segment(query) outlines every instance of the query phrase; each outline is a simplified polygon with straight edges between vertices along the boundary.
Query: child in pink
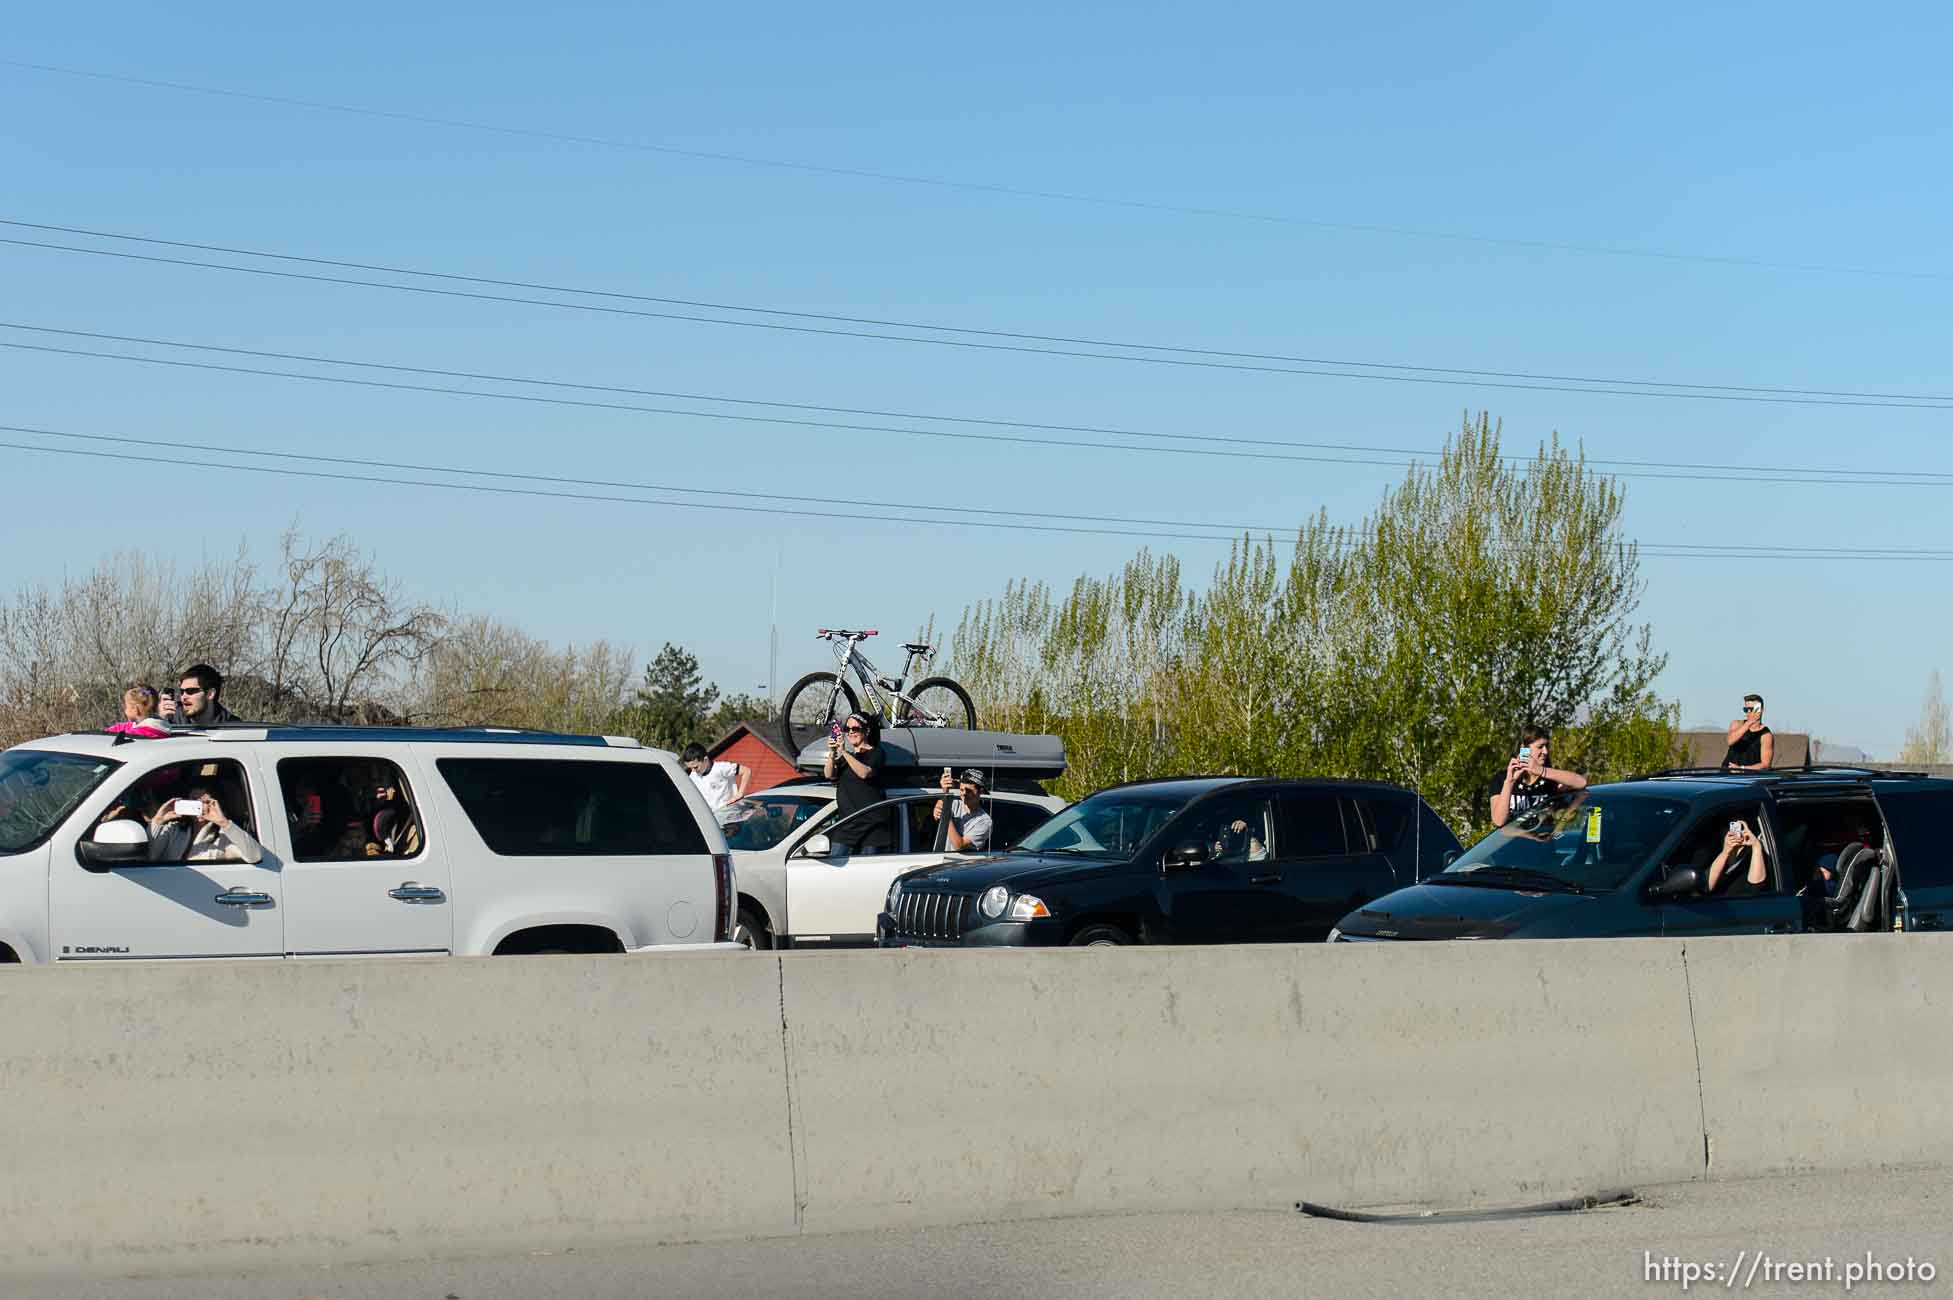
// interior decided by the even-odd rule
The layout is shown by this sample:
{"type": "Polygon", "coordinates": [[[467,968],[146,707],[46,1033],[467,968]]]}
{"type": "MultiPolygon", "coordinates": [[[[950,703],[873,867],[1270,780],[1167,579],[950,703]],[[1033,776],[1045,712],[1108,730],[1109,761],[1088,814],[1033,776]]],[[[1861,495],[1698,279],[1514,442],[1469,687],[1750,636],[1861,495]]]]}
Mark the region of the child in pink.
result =
{"type": "Polygon", "coordinates": [[[158,738],[169,735],[168,724],[154,715],[159,699],[158,691],[145,684],[138,684],[123,692],[123,720],[106,728],[110,732],[145,738],[158,738]]]}

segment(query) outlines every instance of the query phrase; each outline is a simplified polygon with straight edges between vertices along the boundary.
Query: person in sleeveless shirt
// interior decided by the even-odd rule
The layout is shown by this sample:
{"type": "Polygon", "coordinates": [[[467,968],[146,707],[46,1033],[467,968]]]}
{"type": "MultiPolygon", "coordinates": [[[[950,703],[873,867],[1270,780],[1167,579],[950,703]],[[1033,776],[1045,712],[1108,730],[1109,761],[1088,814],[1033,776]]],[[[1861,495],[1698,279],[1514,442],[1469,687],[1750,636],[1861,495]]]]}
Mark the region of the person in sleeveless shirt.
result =
{"type": "Polygon", "coordinates": [[[1729,769],[1746,770],[1766,770],[1772,766],[1774,755],[1774,740],[1771,730],[1763,722],[1763,698],[1759,695],[1752,694],[1744,696],[1743,717],[1731,722],[1727,732],[1729,744],[1722,766],[1729,769]]]}

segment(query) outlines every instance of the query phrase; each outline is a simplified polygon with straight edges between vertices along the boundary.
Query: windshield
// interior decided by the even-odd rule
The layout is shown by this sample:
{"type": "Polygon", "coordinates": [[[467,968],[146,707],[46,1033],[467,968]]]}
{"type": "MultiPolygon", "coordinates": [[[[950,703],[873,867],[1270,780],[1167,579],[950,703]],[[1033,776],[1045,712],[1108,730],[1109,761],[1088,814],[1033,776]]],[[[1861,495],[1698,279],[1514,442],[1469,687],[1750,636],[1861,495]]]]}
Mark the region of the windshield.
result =
{"type": "Polygon", "coordinates": [[[719,810],[716,815],[721,824],[729,848],[735,851],[758,851],[773,848],[811,816],[832,802],[831,798],[823,796],[771,796],[760,794],[745,797],[719,810]]]}
{"type": "Polygon", "coordinates": [[[1686,802],[1654,795],[1585,790],[1564,794],[1545,805],[1520,814],[1486,836],[1431,881],[1451,884],[1550,885],[1554,882],[1588,891],[1609,891],[1620,887],[1643,865],[1688,812],[1686,802]]]}
{"type": "Polygon", "coordinates": [[[1184,807],[1191,796],[1171,796],[1139,789],[1109,791],[1090,797],[1054,815],[1021,840],[1015,850],[1023,852],[1064,853],[1124,858],[1134,855],[1142,845],[1184,807]]]}
{"type": "Polygon", "coordinates": [[[37,846],[120,764],[116,761],[49,751],[18,749],[0,753],[0,854],[20,853],[37,846]]]}

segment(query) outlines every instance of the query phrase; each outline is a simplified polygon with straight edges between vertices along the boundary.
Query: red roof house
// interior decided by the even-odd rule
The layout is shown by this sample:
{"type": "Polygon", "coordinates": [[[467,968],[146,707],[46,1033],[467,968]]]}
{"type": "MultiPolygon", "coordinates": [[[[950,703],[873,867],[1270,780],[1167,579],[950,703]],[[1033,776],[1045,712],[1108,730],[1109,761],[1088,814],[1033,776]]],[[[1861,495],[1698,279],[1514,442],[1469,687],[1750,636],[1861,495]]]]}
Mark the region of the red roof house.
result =
{"type": "Polygon", "coordinates": [[[734,762],[751,770],[752,776],[747,792],[754,793],[800,778],[779,721],[750,721],[737,724],[707,748],[711,760],[734,762]]]}

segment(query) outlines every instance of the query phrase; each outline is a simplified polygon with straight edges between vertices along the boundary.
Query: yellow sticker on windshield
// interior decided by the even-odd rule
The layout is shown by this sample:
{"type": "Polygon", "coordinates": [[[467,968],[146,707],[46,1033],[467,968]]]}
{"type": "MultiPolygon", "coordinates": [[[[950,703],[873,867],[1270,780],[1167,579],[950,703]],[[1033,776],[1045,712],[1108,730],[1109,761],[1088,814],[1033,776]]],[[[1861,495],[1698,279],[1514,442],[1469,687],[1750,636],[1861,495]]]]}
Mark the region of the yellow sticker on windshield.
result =
{"type": "Polygon", "coordinates": [[[1599,806],[1589,810],[1585,838],[1587,843],[1596,844],[1601,843],[1602,833],[1602,810],[1599,806]]]}

